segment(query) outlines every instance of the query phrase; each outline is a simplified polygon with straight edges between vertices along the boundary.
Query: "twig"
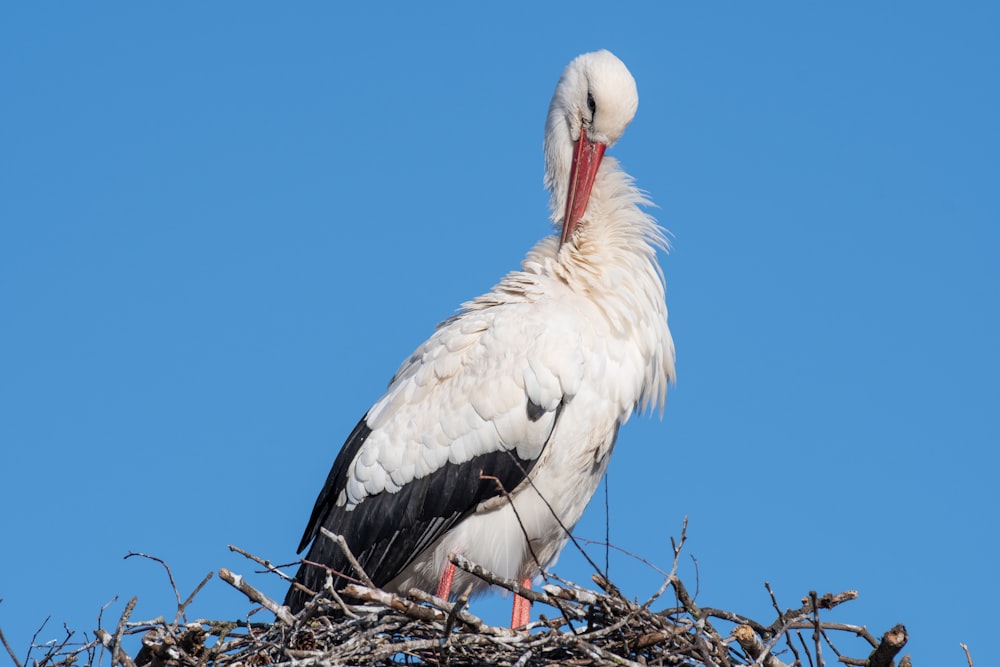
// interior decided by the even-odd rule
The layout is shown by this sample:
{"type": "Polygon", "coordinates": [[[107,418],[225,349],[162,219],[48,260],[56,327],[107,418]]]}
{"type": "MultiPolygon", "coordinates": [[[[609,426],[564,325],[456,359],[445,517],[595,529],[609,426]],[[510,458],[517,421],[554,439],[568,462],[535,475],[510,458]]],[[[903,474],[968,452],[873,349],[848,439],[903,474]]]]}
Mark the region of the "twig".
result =
{"type": "Polygon", "coordinates": [[[533,657],[534,653],[532,649],[528,649],[513,663],[512,667],[525,667],[530,659],[533,657]]]}
{"type": "Polygon", "coordinates": [[[682,630],[678,628],[676,629],[655,631],[640,635],[634,643],[634,648],[641,650],[677,636],[682,630]]]}
{"type": "Polygon", "coordinates": [[[365,585],[372,588],[377,588],[354,555],[343,536],[331,532],[324,527],[320,527],[320,533],[338,544],[342,552],[358,576],[365,585]]]}
{"type": "MultiPolygon", "coordinates": [[[[802,661],[789,630],[791,623],[789,616],[792,612],[788,611],[782,613],[769,583],[765,581],[765,586],[770,594],[773,607],[778,611],[779,617],[772,626],[768,626],[765,633],[760,635],[768,639],[766,647],[768,651],[773,651],[776,645],[782,638],[795,657],[794,665],[803,665],[802,661]]],[[[796,633],[805,653],[810,666],[812,665],[812,657],[800,633],[796,633]]],[[[812,627],[811,623],[802,627],[812,627]]]]}
{"type": "Polygon", "coordinates": [[[516,637],[521,635],[510,628],[492,626],[488,625],[481,619],[465,609],[458,607],[457,603],[453,605],[447,601],[417,589],[411,589],[407,595],[420,602],[432,605],[440,610],[455,614],[455,618],[478,634],[499,637],[516,637]]]}
{"type": "Polygon", "coordinates": [[[703,611],[699,608],[690,595],[681,580],[676,576],[674,576],[672,584],[679,600],[689,614],[697,621],[704,622],[706,630],[716,634],[703,611]]]}
{"type": "Polygon", "coordinates": [[[699,619],[697,624],[702,631],[694,634],[694,642],[699,656],[704,664],[708,667],[716,667],[717,663],[712,658],[709,646],[704,637],[705,631],[709,627],[705,619],[699,619]]]}
{"type": "Polygon", "coordinates": [[[482,579],[488,583],[499,586],[534,602],[539,602],[555,606],[547,595],[525,587],[517,581],[497,575],[457,553],[451,553],[448,560],[461,569],[482,579]]]}
{"type": "Polygon", "coordinates": [[[809,591],[809,598],[812,609],[813,617],[813,635],[815,655],[817,665],[822,666],[823,664],[821,644],[821,629],[819,615],[819,605],[816,590],[809,591]]]}
{"type": "Polygon", "coordinates": [[[9,655],[17,667],[23,667],[23,663],[18,659],[15,653],[12,648],[8,642],[1,629],[0,630],[0,638],[9,655]]]}
{"type": "Polygon", "coordinates": [[[62,641],[57,645],[49,649],[46,655],[41,662],[35,661],[36,667],[45,667],[51,656],[60,654],[64,652],[65,648],[74,634],[64,622],[63,627],[66,635],[62,641]]]}
{"type": "Polygon", "coordinates": [[[776,613],[779,619],[783,616],[783,612],[781,610],[777,600],[776,595],[771,587],[770,583],[765,580],[764,585],[769,595],[772,606],[776,613]]]}
{"type": "Polygon", "coordinates": [[[965,643],[960,643],[960,647],[962,648],[965,653],[967,659],[968,667],[974,667],[973,661],[968,647],[965,643]]]}
{"type": "Polygon", "coordinates": [[[454,627],[459,614],[464,608],[468,602],[469,595],[471,594],[473,585],[470,582],[452,607],[446,619],[444,632],[441,641],[442,648],[446,645],[454,627]]]}
{"type": "Polygon", "coordinates": [[[140,557],[152,560],[158,563],[165,569],[177,602],[179,608],[181,605],[181,600],[179,591],[177,587],[170,568],[162,559],[145,553],[130,551],[122,558],[126,560],[132,557],[140,557]]]}
{"type": "MultiPolygon", "coordinates": [[[[381,664],[390,657],[399,654],[418,655],[418,652],[427,651],[437,651],[439,647],[439,639],[415,639],[406,641],[384,645],[373,651],[370,655],[370,664],[381,664]]],[[[461,640],[461,646],[466,647],[477,645],[491,645],[490,638],[473,635],[462,635],[461,640]]],[[[329,665],[328,661],[324,659],[318,665],[329,665]]]]}
{"type": "Polygon", "coordinates": [[[675,563],[678,559],[681,551],[686,540],[686,531],[688,524],[688,516],[684,516],[682,523],[682,527],[679,542],[675,543],[674,538],[671,536],[670,540],[674,554],[675,563]]]}
{"type": "Polygon", "coordinates": [[[581,537],[575,538],[583,544],[604,547],[611,549],[648,567],[652,570],[666,577],[670,574],[647,559],[640,556],[624,548],[602,541],[581,537]]]}
{"type": "MultiPolygon", "coordinates": [[[[353,612],[337,591],[334,589],[333,584],[332,574],[328,572],[325,580],[323,592],[328,595],[337,605],[340,610],[347,616],[351,618],[361,618],[354,612],[353,612]]],[[[309,602],[309,613],[304,616],[305,619],[311,616],[312,612],[318,609],[319,605],[312,602],[309,602]]]]}
{"type": "Polygon", "coordinates": [[[442,622],[446,621],[446,615],[442,611],[417,604],[381,589],[353,584],[348,584],[341,590],[344,594],[356,599],[377,603],[385,607],[398,611],[411,618],[423,621],[436,622],[442,622]]]}
{"type": "MultiPolygon", "coordinates": [[[[768,629],[775,634],[779,628],[786,626],[790,623],[798,621],[813,613],[815,609],[831,609],[850,600],[857,599],[859,593],[855,590],[849,590],[837,594],[827,593],[820,597],[814,598],[810,596],[802,599],[803,604],[800,608],[782,613],[779,610],[779,617],[768,629]]],[[[777,605],[775,600],[775,609],[777,605]]]]}
{"type": "Polygon", "coordinates": [[[280,620],[287,625],[294,625],[294,617],[286,607],[280,605],[246,582],[241,575],[237,575],[226,568],[220,568],[219,573],[219,577],[248,597],[253,602],[259,604],[272,613],[280,620]]]}
{"type": "Polygon", "coordinates": [[[126,605],[122,615],[119,620],[115,634],[111,639],[112,661],[112,665],[118,663],[130,667],[134,667],[133,661],[124,651],[121,646],[121,642],[125,629],[125,625],[133,610],[138,601],[137,597],[132,597],[126,605]]]}
{"type": "MultiPolygon", "coordinates": [[[[825,621],[820,624],[824,630],[849,632],[863,638],[874,646],[879,645],[865,627],[856,625],[825,621]]],[[[794,622],[787,625],[787,629],[809,629],[813,627],[812,622],[794,622]]]]}
{"type": "Polygon", "coordinates": [[[677,573],[680,553],[686,540],[686,530],[689,518],[685,515],[682,525],[679,542],[675,542],[674,538],[671,536],[670,540],[673,553],[672,567],[669,573],[665,572],[642,559],[639,560],[648,564],[665,577],[663,582],[659,589],[641,605],[642,609],[648,609],[654,601],[661,597],[670,586],[677,573]]]}
{"type": "Polygon", "coordinates": [[[185,618],[185,622],[187,621],[185,613],[186,607],[193,601],[195,597],[212,578],[215,574],[210,571],[196,587],[188,597],[179,605],[178,616],[182,616],[185,618]]]}
{"type": "MultiPolygon", "coordinates": [[[[776,612],[779,620],[783,615],[778,603],[776,596],[769,582],[765,581],[764,584],[769,596],[773,608],[776,612]]],[[[802,665],[801,658],[793,642],[790,637],[786,635],[785,642],[795,659],[793,664],[802,665]]],[[[758,631],[763,638],[767,639],[773,636],[773,630],[769,627],[764,632],[758,631]]]]}
{"type": "Polygon", "coordinates": [[[551,597],[571,601],[586,605],[597,605],[600,598],[596,592],[580,588],[575,586],[568,588],[551,584],[546,584],[541,588],[551,597]]]}
{"type": "Polygon", "coordinates": [[[743,615],[732,612],[711,607],[700,607],[701,611],[703,615],[731,622],[736,624],[749,626],[758,634],[765,637],[770,637],[774,635],[769,626],[765,626],[743,615]]]}
{"type": "Polygon", "coordinates": [[[615,654],[574,635],[568,634],[564,634],[564,639],[567,643],[572,644],[589,654],[601,662],[619,665],[626,665],[630,667],[642,667],[641,663],[630,660],[615,654]]]}
{"type": "Polygon", "coordinates": [[[823,667],[823,665],[814,665],[813,660],[813,656],[809,651],[805,640],[801,632],[795,633],[795,634],[800,643],[809,663],[809,667],[823,667]]]}
{"type": "Polygon", "coordinates": [[[286,581],[291,581],[293,577],[290,577],[283,572],[276,566],[272,565],[270,561],[263,559],[248,552],[234,545],[227,545],[228,549],[243,556],[248,559],[252,560],[265,568],[267,572],[271,572],[276,574],[286,581]]]}
{"type": "Polygon", "coordinates": [[[36,645],[39,636],[51,618],[49,614],[35,632],[33,634],[30,643],[28,651],[25,658],[25,663],[28,663],[31,659],[31,654],[32,650],[36,645]]]}

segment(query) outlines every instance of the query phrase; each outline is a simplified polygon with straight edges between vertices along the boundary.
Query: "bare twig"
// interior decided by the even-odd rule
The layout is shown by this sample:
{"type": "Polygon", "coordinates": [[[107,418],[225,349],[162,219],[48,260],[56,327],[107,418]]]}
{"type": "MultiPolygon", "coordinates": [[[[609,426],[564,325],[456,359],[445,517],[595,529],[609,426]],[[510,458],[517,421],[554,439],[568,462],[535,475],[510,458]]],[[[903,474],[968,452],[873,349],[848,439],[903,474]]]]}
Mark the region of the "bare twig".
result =
{"type": "Polygon", "coordinates": [[[227,545],[228,549],[243,556],[248,559],[253,561],[265,568],[267,572],[271,572],[276,574],[286,581],[291,581],[293,577],[290,577],[280,570],[279,566],[275,566],[269,561],[256,556],[234,545],[227,545]]]}
{"type": "MultiPolygon", "coordinates": [[[[178,614],[179,616],[183,616],[188,605],[191,604],[195,597],[212,578],[215,574],[213,572],[209,572],[186,599],[179,605],[178,614]]],[[[184,617],[186,622],[186,615],[184,617]]]]}
{"type": "Polygon", "coordinates": [[[327,575],[323,590],[324,594],[329,595],[337,605],[338,608],[347,616],[353,618],[357,618],[359,617],[347,604],[339,594],[333,587],[333,580],[331,574],[327,572],[327,575]]]}
{"type": "Polygon", "coordinates": [[[531,601],[544,603],[552,605],[552,603],[547,595],[525,587],[518,582],[514,580],[496,575],[485,568],[471,561],[460,554],[452,553],[448,555],[450,561],[459,568],[482,579],[488,583],[502,587],[531,601]]]}
{"type": "Polygon", "coordinates": [[[353,584],[348,584],[343,589],[343,593],[348,596],[357,599],[375,603],[402,613],[407,616],[417,620],[439,623],[443,623],[447,617],[444,612],[417,604],[381,589],[353,584]]]}
{"type": "MultiPolygon", "coordinates": [[[[856,599],[858,595],[857,590],[849,590],[836,594],[828,593],[815,598],[811,595],[802,599],[803,604],[800,608],[782,613],[779,610],[779,617],[768,629],[775,634],[782,626],[801,620],[814,613],[815,609],[831,609],[847,601],[856,599]]],[[[775,607],[777,610],[777,604],[775,600],[775,607]]]]}
{"type": "Polygon", "coordinates": [[[323,535],[337,543],[345,557],[351,565],[357,575],[364,584],[369,587],[376,588],[374,584],[351,550],[343,536],[331,532],[324,527],[321,527],[320,531],[323,535]]]}
{"type": "Polygon", "coordinates": [[[807,658],[809,667],[824,667],[820,664],[814,664],[813,657],[809,650],[805,640],[801,633],[795,633],[795,635],[799,641],[805,654],[807,658]]]}
{"type": "Polygon", "coordinates": [[[18,659],[14,651],[8,642],[1,629],[0,632],[0,642],[2,642],[9,655],[17,667],[23,667],[23,663],[18,659]]]}
{"type": "Polygon", "coordinates": [[[287,625],[294,625],[294,618],[287,607],[278,604],[273,600],[246,582],[241,575],[237,575],[226,568],[220,568],[219,573],[219,577],[248,597],[253,602],[259,604],[272,613],[280,620],[287,625]]]}
{"type": "Polygon", "coordinates": [[[665,577],[670,573],[665,571],[647,559],[640,556],[628,550],[607,542],[580,537],[575,538],[582,544],[604,547],[622,554],[627,557],[640,563],[661,575],[665,577]]]}
{"type": "Polygon", "coordinates": [[[567,634],[564,637],[567,642],[583,650],[584,653],[596,659],[599,663],[621,665],[625,665],[631,667],[642,667],[640,663],[628,659],[618,655],[598,646],[585,641],[577,636],[567,634]]]}
{"type": "Polygon", "coordinates": [[[51,618],[51,615],[45,618],[45,619],[33,634],[31,640],[28,651],[25,657],[25,663],[28,663],[31,659],[31,654],[32,650],[36,645],[39,636],[51,618]]]}
{"type": "Polygon", "coordinates": [[[817,665],[823,665],[821,641],[821,628],[819,616],[819,605],[816,591],[814,590],[809,592],[809,598],[813,616],[813,636],[815,656],[817,665]]]}
{"type": "MultiPolygon", "coordinates": [[[[653,568],[664,576],[664,581],[657,591],[642,604],[642,609],[648,609],[670,586],[677,574],[681,550],[686,540],[686,530],[688,521],[688,517],[685,516],[682,525],[679,541],[675,541],[673,537],[670,538],[671,545],[673,553],[672,565],[669,573],[663,571],[650,564],[653,568]]],[[[648,562],[642,559],[642,562],[648,562]]]]}
{"type": "Polygon", "coordinates": [[[41,661],[42,662],[35,661],[36,667],[45,667],[48,660],[48,655],[57,655],[65,652],[65,648],[75,633],[64,623],[63,626],[66,635],[59,644],[50,647],[46,655],[41,661]]]}
{"type": "Polygon", "coordinates": [[[960,643],[960,647],[962,648],[965,653],[967,659],[968,667],[974,667],[973,660],[971,654],[967,645],[963,643],[960,643]]]}
{"type": "Polygon", "coordinates": [[[456,622],[458,615],[466,606],[473,587],[471,582],[459,597],[447,616],[442,644],[446,643],[451,634],[456,622]]]}
{"type": "Polygon", "coordinates": [[[741,625],[746,625],[752,628],[755,632],[764,637],[770,637],[774,635],[769,626],[765,626],[750,618],[736,613],[725,610],[709,607],[701,607],[701,611],[704,616],[716,618],[741,625]]]}
{"type": "Polygon", "coordinates": [[[159,563],[166,571],[171,587],[176,599],[179,608],[181,605],[181,598],[170,568],[162,559],[151,555],[139,552],[134,552],[130,551],[122,558],[126,560],[132,557],[142,557],[159,563]]]}
{"type": "Polygon", "coordinates": [[[484,621],[463,608],[459,607],[457,603],[453,604],[418,589],[412,589],[408,592],[409,596],[418,601],[426,604],[430,604],[439,609],[449,613],[449,617],[453,614],[455,619],[478,634],[500,637],[513,637],[520,636],[512,629],[487,625],[484,621]]]}
{"type": "Polygon", "coordinates": [[[134,667],[134,663],[130,657],[125,653],[121,646],[121,641],[125,631],[127,621],[131,614],[137,602],[137,597],[133,597],[127,604],[120,618],[114,636],[102,630],[98,630],[103,645],[112,651],[112,666],[116,664],[120,664],[126,667],[134,667]]]}

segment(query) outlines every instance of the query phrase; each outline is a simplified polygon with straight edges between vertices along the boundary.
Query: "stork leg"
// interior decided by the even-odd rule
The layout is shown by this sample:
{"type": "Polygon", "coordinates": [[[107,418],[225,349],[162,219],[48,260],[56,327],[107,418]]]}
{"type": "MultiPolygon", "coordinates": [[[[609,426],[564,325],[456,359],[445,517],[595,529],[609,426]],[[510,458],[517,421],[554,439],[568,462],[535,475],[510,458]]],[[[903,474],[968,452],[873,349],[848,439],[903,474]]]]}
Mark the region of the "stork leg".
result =
{"type": "MultiPolygon", "coordinates": [[[[513,605],[511,625],[512,629],[525,626],[530,620],[530,609],[531,601],[515,593],[513,605]]],[[[439,579],[435,596],[448,601],[455,571],[455,565],[449,562],[445,567],[439,579]]],[[[520,581],[523,587],[530,589],[532,585],[532,579],[528,577],[520,581]]]]}
{"type": "Polygon", "coordinates": [[[436,595],[437,597],[447,601],[449,597],[455,571],[455,565],[449,561],[442,572],[437,586],[436,595]]]}
{"type": "MultiPolygon", "coordinates": [[[[531,601],[519,595],[515,594],[513,604],[511,627],[513,629],[525,626],[530,620],[530,609],[531,601]]],[[[523,587],[530,589],[532,584],[532,580],[529,576],[528,578],[523,579],[521,583],[523,587]]]]}

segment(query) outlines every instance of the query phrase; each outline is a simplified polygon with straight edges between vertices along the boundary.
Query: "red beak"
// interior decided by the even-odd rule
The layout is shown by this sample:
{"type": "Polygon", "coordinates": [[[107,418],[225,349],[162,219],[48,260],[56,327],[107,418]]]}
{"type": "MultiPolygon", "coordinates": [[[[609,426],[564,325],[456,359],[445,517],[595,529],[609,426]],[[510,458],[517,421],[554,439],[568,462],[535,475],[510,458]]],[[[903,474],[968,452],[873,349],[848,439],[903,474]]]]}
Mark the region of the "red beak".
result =
{"type": "Polygon", "coordinates": [[[581,131],[581,137],[576,141],[569,180],[569,187],[561,237],[560,245],[565,244],[571,237],[576,227],[585,213],[596,174],[606,148],[605,144],[591,142],[587,137],[585,131],[581,131]]]}

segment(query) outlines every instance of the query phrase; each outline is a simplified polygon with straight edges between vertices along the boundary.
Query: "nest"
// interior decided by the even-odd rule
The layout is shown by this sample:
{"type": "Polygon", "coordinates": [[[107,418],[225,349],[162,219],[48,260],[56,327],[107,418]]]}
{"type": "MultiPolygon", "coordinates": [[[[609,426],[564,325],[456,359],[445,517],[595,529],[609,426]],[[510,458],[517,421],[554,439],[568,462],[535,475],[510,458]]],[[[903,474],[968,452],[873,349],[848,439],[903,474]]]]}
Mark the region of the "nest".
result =
{"type": "MultiPolygon", "coordinates": [[[[826,622],[824,612],[858,597],[855,591],[820,595],[810,591],[796,608],[782,610],[768,586],[775,617],[766,624],[723,609],[698,606],[677,574],[677,565],[684,538],[674,544],[674,564],[659,590],[643,602],[626,598],[610,581],[595,574],[593,588],[582,587],[547,573],[542,591],[533,591],[489,572],[459,556],[453,556],[454,565],[533,601],[540,619],[519,630],[489,625],[466,610],[466,595],[452,603],[413,589],[406,597],[375,588],[359,570],[358,582],[337,591],[322,590],[297,616],[260,592],[239,575],[223,568],[218,575],[246,596],[255,606],[244,621],[187,620],[186,609],[211,576],[211,572],[183,602],[174,585],[179,607],[173,620],[132,621],[133,597],[113,629],[99,628],[90,641],[78,642],[71,631],[61,643],[47,645],[43,657],[21,661],[3,641],[16,667],[67,667],[80,664],[131,667],[234,667],[358,665],[501,665],[508,666],[573,665],[668,665],[726,667],[745,665],[780,667],[796,665],[823,666],[832,652],[840,664],[889,667],[907,640],[906,628],[899,624],[877,639],[861,625],[826,622]],[[837,645],[849,642],[860,648],[863,657],[849,658],[837,645]],[[141,636],[141,648],[131,656],[123,644],[133,636],[141,636]],[[247,620],[264,610],[274,613],[275,621],[263,623],[247,620]],[[654,610],[664,597],[672,604],[654,610]]],[[[286,577],[268,562],[230,546],[263,566],[266,572],[286,577]]],[[[899,667],[909,667],[909,656],[903,656],[899,667]]]]}

